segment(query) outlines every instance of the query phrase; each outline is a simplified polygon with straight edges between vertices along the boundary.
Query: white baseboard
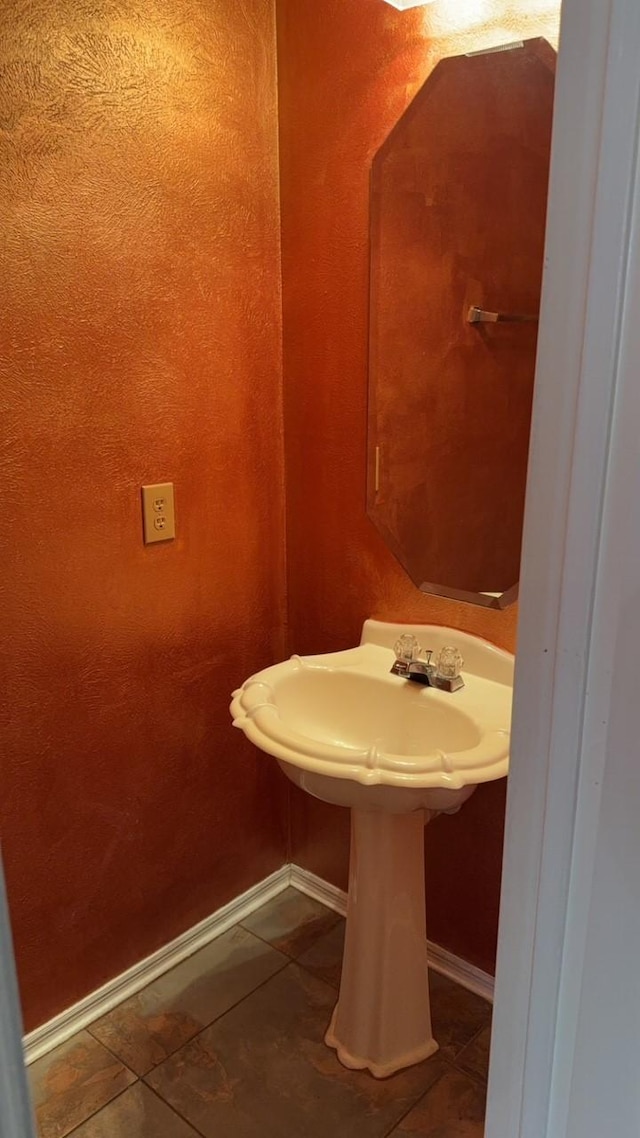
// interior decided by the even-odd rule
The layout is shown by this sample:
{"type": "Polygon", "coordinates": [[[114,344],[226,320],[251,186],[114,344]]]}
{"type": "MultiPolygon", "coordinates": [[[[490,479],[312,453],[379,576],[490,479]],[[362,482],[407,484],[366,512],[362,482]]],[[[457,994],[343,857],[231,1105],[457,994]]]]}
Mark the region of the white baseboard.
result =
{"type": "Polygon", "coordinates": [[[291,873],[290,882],[297,890],[344,916],[346,915],[347,901],[347,895],[344,891],[312,873],[292,863],[290,869],[291,873]]]}
{"type": "Polygon", "coordinates": [[[476,994],[489,1002],[493,1003],[495,981],[493,976],[434,942],[427,941],[429,967],[434,971],[449,978],[457,984],[476,994]]]}
{"type": "MultiPolygon", "coordinates": [[[[149,984],[239,922],[290,885],[343,916],[346,912],[346,893],[299,866],[287,864],[280,869],[154,953],[24,1037],[25,1060],[29,1064],[55,1048],[149,984]]],[[[493,1000],[493,977],[437,945],[428,942],[429,963],[432,968],[488,1000],[493,1000]]]]}
{"type": "Polygon", "coordinates": [[[25,1061],[29,1064],[50,1051],[136,993],[170,969],[248,916],[252,912],[287,888],[291,879],[291,865],[286,865],[154,953],[25,1036],[24,1041],[25,1061]]]}
{"type": "MultiPolygon", "coordinates": [[[[434,971],[446,976],[463,987],[477,994],[488,1001],[493,1002],[494,984],[494,977],[433,942],[428,941],[428,957],[429,965],[434,971]]],[[[343,915],[346,914],[347,895],[344,891],[296,865],[291,865],[291,885],[312,898],[343,915]]]]}

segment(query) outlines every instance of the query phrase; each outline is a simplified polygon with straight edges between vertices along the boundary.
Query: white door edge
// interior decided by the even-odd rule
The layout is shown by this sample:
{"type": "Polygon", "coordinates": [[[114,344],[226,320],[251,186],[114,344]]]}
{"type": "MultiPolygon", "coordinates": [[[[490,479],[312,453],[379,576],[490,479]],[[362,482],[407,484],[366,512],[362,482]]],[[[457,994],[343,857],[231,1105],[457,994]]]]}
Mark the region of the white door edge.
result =
{"type": "Polygon", "coordinates": [[[610,530],[614,507],[609,490],[611,463],[630,442],[614,412],[617,393],[632,367],[622,362],[632,212],[639,131],[640,8],[635,0],[564,0],[559,54],[545,269],[525,525],[513,730],[486,1138],[563,1138],[571,1129],[571,1089],[582,996],[582,976],[599,810],[599,769],[607,760],[604,737],[611,694],[614,638],[605,634],[613,621],[616,599],[605,576],[604,554],[624,547],[624,532],[610,530]]]}
{"type": "Polygon", "coordinates": [[[11,935],[2,864],[0,859],[0,1138],[34,1138],[35,1134],[22,1051],[21,1017],[13,956],[11,935]]]}

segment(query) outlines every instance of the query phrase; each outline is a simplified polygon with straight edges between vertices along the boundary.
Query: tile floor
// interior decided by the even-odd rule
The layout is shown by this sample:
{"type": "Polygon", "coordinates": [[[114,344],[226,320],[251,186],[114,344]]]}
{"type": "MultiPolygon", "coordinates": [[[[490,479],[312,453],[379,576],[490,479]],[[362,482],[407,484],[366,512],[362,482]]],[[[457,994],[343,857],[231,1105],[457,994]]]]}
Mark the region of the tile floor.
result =
{"type": "Polygon", "coordinates": [[[291,888],[287,891],[29,1068],[40,1138],[229,1138],[478,1138],[482,1137],[490,1029],[491,1005],[439,975],[431,973],[432,1015],[440,1051],[426,1062],[383,1081],[343,1068],[322,1041],[339,981],[344,922],[339,916],[291,888]]]}

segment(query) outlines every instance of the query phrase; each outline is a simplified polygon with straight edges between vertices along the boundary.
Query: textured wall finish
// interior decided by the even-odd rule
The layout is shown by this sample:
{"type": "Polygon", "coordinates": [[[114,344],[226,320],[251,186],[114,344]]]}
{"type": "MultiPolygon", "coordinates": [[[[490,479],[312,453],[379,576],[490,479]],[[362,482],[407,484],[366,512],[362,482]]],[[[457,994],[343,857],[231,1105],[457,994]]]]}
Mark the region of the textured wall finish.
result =
{"type": "Polygon", "coordinates": [[[228,693],[249,674],[282,653],[284,579],[280,392],[281,358],[274,12],[269,0],[7,0],[0,15],[0,219],[3,296],[0,317],[0,466],[3,482],[0,822],[27,1027],[32,1027],[116,974],[280,865],[285,855],[284,805],[278,773],[229,728],[228,693]],[[143,548],[138,487],[164,479],[175,482],[178,537],[172,544],[143,548]]]}
{"type": "MultiPolygon", "coordinates": [[[[370,161],[439,58],[521,38],[542,35],[554,43],[558,27],[557,4],[444,0],[427,8],[402,13],[374,0],[278,0],[283,240],[285,419],[287,459],[290,643],[298,652],[320,652],[356,644],[364,617],[422,620],[457,626],[510,649],[514,648],[516,612],[495,613],[419,594],[365,516],[366,425],[367,421],[368,195],[370,161]]],[[[492,968],[495,950],[505,786],[482,786],[457,817],[437,819],[429,829],[429,924],[431,937],[485,968],[492,968]]],[[[293,859],[339,883],[345,884],[348,831],[347,814],[296,794],[292,821],[293,859]]]]}

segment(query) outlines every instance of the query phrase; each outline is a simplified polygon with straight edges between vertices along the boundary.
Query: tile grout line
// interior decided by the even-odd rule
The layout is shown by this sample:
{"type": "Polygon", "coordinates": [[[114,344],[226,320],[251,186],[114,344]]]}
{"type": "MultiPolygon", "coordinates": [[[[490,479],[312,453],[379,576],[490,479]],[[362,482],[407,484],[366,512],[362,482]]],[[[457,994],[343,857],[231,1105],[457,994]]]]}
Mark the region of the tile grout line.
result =
{"type": "MultiPolygon", "coordinates": [[[[173,940],[35,1029],[23,1038],[27,1066],[45,1056],[63,1043],[94,1023],[233,927],[240,926],[265,943],[270,943],[243,925],[248,916],[283,893],[288,887],[315,900],[325,909],[344,917],[346,895],[338,888],[298,866],[287,863],[278,870],[173,940]]],[[[493,978],[436,945],[428,943],[430,969],[445,976],[453,982],[475,993],[488,1002],[492,1002],[493,978]]],[[[282,952],[291,959],[298,959],[282,952]]]]}
{"type": "Polygon", "coordinates": [[[141,1080],[136,1077],[133,1083],[130,1084],[111,1099],[95,1110],[91,1112],[71,1130],[65,1133],[61,1138],[72,1138],[81,1127],[85,1125],[93,1119],[105,1109],[113,1103],[117,1102],[121,1098],[141,1080]]]}
{"type": "Polygon", "coordinates": [[[449,1063],[447,1058],[446,1060],[443,1054],[441,1057],[444,1064],[444,1069],[426,1090],[422,1091],[407,1110],[393,1123],[391,1130],[389,1130],[380,1138],[391,1138],[397,1128],[412,1111],[415,1111],[418,1104],[422,1102],[422,1099],[426,1098],[442,1080],[448,1072],[449,1063]]]}
{"type": "MultiPolygon", "coordinates": [[[[288,957],[284,964],[251,991],[247,993],[222,1013],[205,1025],[189,1039],[167,1055],[158,1063],[154,1065],[142,1075],[136,1075],[136,1080],[149,1087],[163,1101],[162,1096],[146,1081],[149,1076],[166,1062],[203,1035],[208,1029],[225,1018],[228,1014],[254,995],[292,965],[296,966],[317,982],[323,984],[337,995],[336,989],[330,984],[299,963],[295,958],[282,953],[288,957]]],[[[114,1051],[109,1051],[118,1061],[122,1062],[114,1051]]],[[[270,947],[275,947],[264,941],[270,947]]],[[[106,1049],[110,1050],[105,1044],[106,1049]]]]}
{"type": "Polygon", "coordinates": [[[463,1076],[469,1080],[473,1085],[486,1091],[487,1089],[487,1082],[483,1077],[476,1073],[461,1068],[453,1064],[453,1070],[458,1074],[463,1076]]]}
{"type": "MultiPolygon", "coordinates": [[[[267,947],[278,953],[284,958],[284,962],[273,973],[251,990],[202,1027],[192,1036],[177,1048],[166,1055],[141,1075],[130,1068],[110,1045],[105,1043],[94,1034],[92,1029],[98,1021],[93,1021],[84,1029],[98,1045],[106,1050],[118,1062],[135,1077],[135,1081],[141,1081],[147,1087],[146,1078],[165,1062],[191,1043],[217,1022],[259,990],[277,975],[284,971],[292,963],[298,965],[304,972],[335,990],[332,986],[299,963],[298,959],[285,950],[278,947],[247,927],[242,920],[228,930],[230,932],[234,928],[241,928],[246,933],[258,940],[267,947]]],[[[331,931],[339,922],[340,916],[336,913],[336,920],[326,932],[331,931]]]]}
{"type": "Polygon", "coordinates": [[[454,1059],[442,1055],[443,1070],[427,1090],[419,1094],[417,1098],[403,1114],[381,1138],[391,1138],[397,1128],[418,1105],[431,1094],[447,1074],[454,1073],[469,1078],[473,1085],[486,1091],[487,1083],[479,1076],[475,1077],[468,1072],[457,1067],[454,1059]]]}
{"type": "MultiPolygon", "coordinates": [[[[259,933],[251,929],[241,921],[237,927],[242,927],[244,931],[256,937],[264,944],[288,957],[290,961],[298,963],[299,958],[293,955],[285,949],[274,944],[259,933]]],[[[311,948],[317,941],[330,932],[337,926],[342,918],[334,909],[336,919],[309,947],[311,948]]]]}
{"type": "MultiPolygon", "coordinates": [[[[190,1045],[212,1026],[226,1017],[229,1013],[251,997],[273,979],[294,965],[318,982],[323,984],[337,996],[336,989],[326,981],[317,976],[289,954],[283,952],[288,958],[286,963],[249,993],[204,1027],[195,1035],[143,1075],[138,1077],[139,1082],[153,1092],[160,1101],[168,1107],[196,1132],[199,1138],[206,1137],[146,1080],[149,1076],[171,1058],[190,1045]]],[[[453,1061],[443,1058],[445,1068],[434,1082],[426,1091],[420,1092],[403,1114],[394,1121],[390,1130],[379,1136],[379,1138],[390,1138],[396,1128],[441,1080],[448,1070],[455,1070],[460,1074],[467,1075],[453,1066],[453,1061]]],[[[273,944],[260,938],[268,947],[275,948],[273,944]]],[[[251,930],[244,929],[253,935],[259,936],[251,930]]]]}
{"type": "MultiPolygon", "coordinates": [[[[121,1057],[113,1050],[112,1046],[103,1042],[92,1030],[100,1020],[93,1021],[83,1029],[98,1044],[106,1050],[120,1063],[135,1076],[136,1080],[143,1080],[150,1073],[185,1046],[220,1019],[257,991],[287,967],[292,961],[288,954],[279,950],[238,923],[226,931],[232,931],[232,929],[242,927],[243,931],[254,937],[280,955],[285,958],[278,968],[248,992],[237,1000],[222,1012],[200,1028],[196,1033],[143,1074],[139,1074],[127,1065],[121,1057]]],[[[113,1012],[123,1005],[117,1005],[111,1010],[113,1012]]],[[[144,988],[134,995],[141,995],[145,990],[144,988]]],[[[147,987],[152,987],[156,981],[154,979],[147,987]]],[[[127,1003],[127,998],[122,1003],[127,1003]]]]}
{"type": "Polygon", "coordinates": [[[458,1060],[465,1050],[472,1045],[487,1028],[491,1029],[491,1018],[489,1021],[479,1028],[473,1036],[464,1045],[457,1053],[452,1061],[452,1063],[456,1070],[463,1074],[468,1076],[481,1083],[486,1087],[489,1079],[477,1072],[469,1071],[463,1068],[458,1065],[458,1060]]]}
{"type": "MultiPolygon", "coordinates": [[[[71,1138],[84,1126],[122,1098],[137,1085],[145,1088],[168,1109],[190,1127],[199,1138],[205,1138],[201,1131],[185,1118],[173,1105],[168,1102],[152,1087],[148,1086],[140,1076],[136,1076],[135,1080],[107,1102],[92,1112],[70,1131],[65,1134],[62,1138],[71,1138]]],[[[106,1051],[110,1049],[105,1047],[106,1051]]]]}
{"type": "MultiPolygon", "coordinates": [[[[288,959],[279,969],[208,1024],[174,1051],[167,1055],[144,1074],[139,1075],[124,1064],[121,1058],[107,1045],[92,1035],[93,1039],[134,1076],[134,1081],[117,1095],[84,1119],[71,1131],[64,1138],[70,1138],[84,1125],[122,1097],[138,1083],[143,1086],[198,1135],[198,1138],[205,1138],[204,1134],[169,1101],[162,1096],[146,1079],[167,1061],[200,1037],[203,1033],[248,999],[293,964],[318,981],[335,991],[332,985],[318,977],[293,957],[286,953],[282,953],[288,959]]],[[[433,1084],[415,1098],[404,1113],[395,1120],[388,1131],[379,1138],[391,1138],[397,1128],[404,1120],[438,1085],[447,1073],[456,1073],[469,1079],[476,1086],[486,1091],[487,1081],[478,1073],[466,1070],[458,1066],[457,1061],[460,1054],[477,1039],[486,1028],[486,1024],[479,1028],[454,1057],[440,1056],[445,1067],[433,1084]]],[[[275,948],[270,942],[262,941],[269,947],[275,948]]]]}
{"type": "MultiPolygon", "coordinates": [[[[336,928],[340,921],[340,915],[334,908],[335,920],[326,928],[297,957],[290,951],[268,940],[264,936],[245,925],[243,917],[228,929],[239,928],[281,957],[279,967],[262,981],[202,1027],[189,1039],[154,1064],[144,1074],[139,1075],[108,1045],[92,1033],[97,1020],[83,1028],[96,1044],[115,1059],[134,1079],[131,1083],[107,1102],[92,1112],[68,1133],[67,1138],[71,1138],[82,1127],[139,1084],[146,1089],[200,1138],[204,1138],[202,1132],[185,1117],[146,1080],[160,1067],[202,1036],[213,1025],[219,1023],[228,1015],[293,965],[337,995],[334,985],[324,977],[317,974],[300,962],[301,956],[336,928]]],[[[418,1104],[422,1102],[441,1081],[447,1072],[454,1072],[470,1081],[473,1085],[486,1089],[486,1080],[477,1072],[466,1070],[458,1065],[458,1058],[490,1025],[490,1021],[481,1025],[453,1057],[442,1056],[444,1068],[429,1088],[418,1095],[401,1115],[380,1138],[389,1138],[418,1104]]],[[[268,904],[278,898],[272,897],[262,904],[268,904]]]]}
{"type": "Polygon", "coordinates": [[[291,885],[291,865],[285,865],[178,936],[77,1002],[27,1034],[23,1040],[27,1065],[37,1061],[148,986],[232,928],[237,927],[244,918],[284,892],[291,885]]]}
{"type": "MultiPolygon", "coordinates": [[[[448,1071],[444,1069],[427,1090],[419,1094],[404,1113],[398,1118],[394,1122],[391,1127],[381,1138],[391,1138],[397,1128],[408,1116],[429,1094],[440,1082],[448,1071]]],[[[447,1061],[443,1059],[446,1065],[447,1061]]]]}
{"type": "MultiPolygon", "coordinates": [[[[146,1080],[155,1071],[167,1061],[200,1037],[203,1033],[252,996],[278,975],[285,971],[292,963],[316,981],[322,983],[338,996],[338,990],[328,981],[300,963],[300,959],[284,949],[275,945],[253,930],[247,928],[241,920],[234,928],[240,927],[267,947],[279,953],[286,958],[284,963],[268,977],[213,1019],[177,1048],[140,1075],[127,1066],[119,1055],[109,1046],[96,1037],[91,1030],[93,1023],[85,1029],[99,1045],[109,1052],[114,1058],[140,1082],[154,1092],[163,1102],[165,1101],[146,1080]]],[[[476,1084],[486,1087],[486,1081],[479,1073],[467,1070],[459,1066],[457,1062],[459,1055],[476,1040],[488,1025],[484,1023],[464,1044],[455,1056],[450,1058],[443,1055],[442,1060],[449,1069],[469,1078],[476,1084]]],[[[418,1102],[430,1092],[431,1088],[419,1096],[406,1113],[401,1116],[401,1122],[418,1102]]],[[[322,935],[326,935],[333,930],[340,920],[339,913],[337,919],[322,935]]],[[[443,1071],[433,1086],[442,1078],[443,1071]]]]}
{"type": "Polygon", "coordinates": [[[457,1065],[456,1061],[453,1061],[451,1065],[456,1072],[470,1079],[470,1081],[477,1085],[483,1087],[486,1091],[487,1085],[487,1079],[478,1073],[461,1067],[457,1065]]]}
{"type": "Polygon", "coordinates": [[[461,1068],[457,1064],[456,1059],[443,1056],[443,1061],[451,1073],[452,1072],[470,1079],[470,1081],[477,1085],[484,1087],[486,1089],[487,1083],[480,1074],[470,1072],[461,1068]]]}
{"type": "MultiPolygon", "coordinates": [[[[126,1064],[120,1056],[109,1045],[104,1043],[91,1032],[91,1025],[83,1030],[88,1034],[90,1034],[93,1041],[110,1055],[128,1071],[133,1075],[136,1082],[141,1081],[141,1076],[126,1064]]],[[[73,1036],[68,1042],[72,1042],[74,1038],[73,1036]]],[[[131,1086],[135,1085],[132,1082],[131,1086]]],[[[116,1098],[120,1097],[119,1094],[116,1098]]],[[[83,1034],[81,1032],[77,1034],[83,1034]]]]}
{"type": "Polygon", "coordinates": [[[204,1032],[224,1018],[243,1003],[289,967],[292,961],[288,959],[279,968],[268,977],[219,1015],[198,1030],[195,1034],[153,1066],[142,1075],[138,1076],[138,1080],[148,1085],[146,1081],[149,1076],[165,1063],[202,1036],[204,1032]]]}
{"type": "Polygon", "coordinates": [[[200,1138],[206,1138],[203,1132],[178,1111],[175,1107],[166,1100],[154,1088],[150,1086],[141,1078],[141,1085],[145,1087],[156,1098],[166,1107],[174,1113],[179,1118],[200,1138]]]}

